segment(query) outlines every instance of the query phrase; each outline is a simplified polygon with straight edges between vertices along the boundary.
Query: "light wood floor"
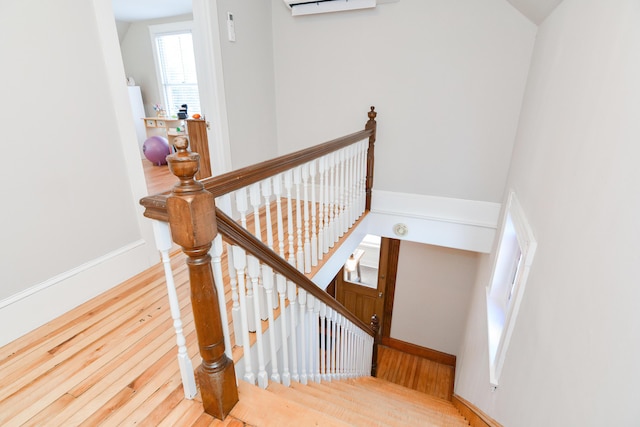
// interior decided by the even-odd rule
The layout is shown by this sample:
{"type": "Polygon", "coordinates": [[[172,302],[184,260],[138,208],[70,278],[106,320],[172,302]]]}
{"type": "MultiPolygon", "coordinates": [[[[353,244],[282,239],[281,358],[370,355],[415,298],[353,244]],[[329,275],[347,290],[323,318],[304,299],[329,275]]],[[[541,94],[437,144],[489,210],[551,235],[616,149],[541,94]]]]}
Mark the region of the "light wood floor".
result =
{"type": "MultiPolygon", "coordinates": [[[[166,294],[163,269],[159,265],[150,269],[0,349],[0,426],[28,426],[131,425],[175,425],[178,419],[183,426],[223,425],[203,412],[201,402],[197,400],[185,400],[177,364],[175,340],[166,294]]],[[[196,339],[189,299],[186,269],[182,255],[173,257],[173,264],[189,353],[196,367],[199,363],[196,339]]]]}
{"type": "Polygon", "coordinates": [[[148,191],[148,195],[154,195],[171,189],[178,181],[178,180],[170,171],[167,165],[158,166],[146,159],[142,159],[143,168],[148,191]]]}

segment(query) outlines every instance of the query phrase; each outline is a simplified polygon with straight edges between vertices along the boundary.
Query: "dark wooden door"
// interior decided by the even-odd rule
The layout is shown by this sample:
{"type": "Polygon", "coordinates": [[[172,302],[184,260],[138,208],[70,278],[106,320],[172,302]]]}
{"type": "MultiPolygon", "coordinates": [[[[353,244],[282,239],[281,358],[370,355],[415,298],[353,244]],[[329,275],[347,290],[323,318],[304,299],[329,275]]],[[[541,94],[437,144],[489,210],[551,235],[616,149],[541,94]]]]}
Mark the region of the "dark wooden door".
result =
{"type": "MultiPolygon", "coordinates": [[[[356,282],[351,282],[345,279],[345,275],[343,270],[340,271],[336,279],[336,299],[366,324],[370,323],[372,315],[377,314],[380,325],[384,324],[387,283],[390,282],[395,284],[395,266],[397,263],[397,251],[392,250],[394,243],[394,239],[381,238],[380,256],[377,280],[377,287],[373,288],[365,286],[356,282]]],[[[391,301],[394,295],[391,295],[391,301]]]]}

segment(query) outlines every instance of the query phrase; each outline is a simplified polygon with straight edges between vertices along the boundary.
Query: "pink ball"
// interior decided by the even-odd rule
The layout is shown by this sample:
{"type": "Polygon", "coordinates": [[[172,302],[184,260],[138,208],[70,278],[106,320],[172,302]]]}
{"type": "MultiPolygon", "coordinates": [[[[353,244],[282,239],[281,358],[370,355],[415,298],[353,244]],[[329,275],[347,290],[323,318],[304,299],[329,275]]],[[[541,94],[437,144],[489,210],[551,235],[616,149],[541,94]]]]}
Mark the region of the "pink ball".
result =
{"type": "Polygon", "coordinates": [[[166,158],[171,152],[167,139],[161,136],[151,136],[144,142],[143,147],[143,152],[146,158],[150,161],[156,165],[163,165],[167,164],[166,158]]]}

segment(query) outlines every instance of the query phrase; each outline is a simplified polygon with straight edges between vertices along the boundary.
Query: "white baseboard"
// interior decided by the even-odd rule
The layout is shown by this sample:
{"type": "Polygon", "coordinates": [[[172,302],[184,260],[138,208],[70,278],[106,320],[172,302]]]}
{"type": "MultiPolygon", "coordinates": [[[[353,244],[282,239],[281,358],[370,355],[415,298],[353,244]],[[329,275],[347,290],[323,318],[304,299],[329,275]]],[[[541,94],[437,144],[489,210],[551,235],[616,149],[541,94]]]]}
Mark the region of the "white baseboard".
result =
{"type": "Polygon", "coordinates": [[[497,227],[501,204],[488,202],[373,190],[371,212],[369,222],[369,233],[382,236],[459,249],[485,253],[490,253],[497,227]],[[404,236],[397,236],[394,232],[394,225],[400,223],[405,224],[409,232],[404,236]]]}
{"type": "Polygon", "coordinates": [[[109,253],[101,257],[97,258],[0,301],[0,324],[6,325],[0,329],[0,347],[41,326],[128,279],[149,267],[148,249],[144,240],[138,240],[109,253]]]}

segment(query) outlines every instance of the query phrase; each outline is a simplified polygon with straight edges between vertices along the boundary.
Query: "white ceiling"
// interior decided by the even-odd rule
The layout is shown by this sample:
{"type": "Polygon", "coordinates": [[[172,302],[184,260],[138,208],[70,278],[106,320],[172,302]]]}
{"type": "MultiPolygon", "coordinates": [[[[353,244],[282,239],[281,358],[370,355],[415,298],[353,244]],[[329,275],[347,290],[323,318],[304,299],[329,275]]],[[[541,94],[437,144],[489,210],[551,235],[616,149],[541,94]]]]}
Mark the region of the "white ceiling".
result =
{"type": "Polygon", "coordinates": [[[540,25],[545,18],[563,1],[561,0],[506,0],[510,3],[524,15],[537,25],[540,25]]]}
{"type": "MultiPolygon", "coordinates": [[[[187,14],[191,13],[192,9],[192,0],[112,0],[115,18],[119,21],[131,22],[187,14]]],[[[524,15],[537,25],[538,25],[549,15],[562,0],[506,0],[510,3],[524,15]]]]}
{"type": "Polygon", "coordinates": [[[116,21],[132,22],[188,14],[192,13],[192,0],[112,0],[114,14],[116,21]]]}

